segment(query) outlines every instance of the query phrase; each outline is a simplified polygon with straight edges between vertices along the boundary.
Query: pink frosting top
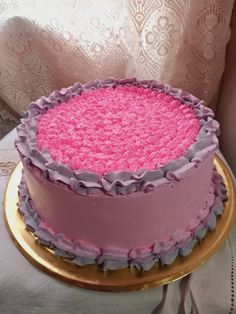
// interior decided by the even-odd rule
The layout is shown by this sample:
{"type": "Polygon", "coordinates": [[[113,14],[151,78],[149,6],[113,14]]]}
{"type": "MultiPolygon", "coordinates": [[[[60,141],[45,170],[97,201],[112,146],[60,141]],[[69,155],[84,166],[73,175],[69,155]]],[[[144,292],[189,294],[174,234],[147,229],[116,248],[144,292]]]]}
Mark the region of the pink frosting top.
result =
{"type": "Polygon", "coordinates": [[[82,94],[71,99],[67,102],[56,106],[42,115],[38,124],[37,137],[37,143],[40,150],[47,149],[55,160],[69,166],[74,170],[86,170],[103,174],[113,171],[124,170],[137,171],[141,169],[152,170],[164,165],[169,161],[181,157],[195,140],[200,128],[200,123],[193,110],[171,96],[161,92],[154,91],[141,87],[119,86],[115,88],[99,88],[95,90],[86,90],[82,94]]]}

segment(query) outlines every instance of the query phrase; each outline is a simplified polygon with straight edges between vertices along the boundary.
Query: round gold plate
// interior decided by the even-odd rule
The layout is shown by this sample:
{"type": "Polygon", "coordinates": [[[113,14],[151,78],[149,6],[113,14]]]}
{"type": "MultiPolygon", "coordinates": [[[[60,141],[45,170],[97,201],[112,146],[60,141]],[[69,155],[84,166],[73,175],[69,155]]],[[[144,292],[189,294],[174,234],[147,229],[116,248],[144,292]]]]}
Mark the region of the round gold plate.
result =
{"type": "Polygon", "coordinates": [[[202,241],[200,245],[197,244],[189,256],[177,259],[172,265],[163,267],[157,265],[147,272],[139,272],[135,270],[126,269],[104,272],[95,265],[85,266],[81,267],[73,264],[69,261],[55,256],[53,252],[38,244],[30,232],[26,230],[24,223],[17,209],[18,193],[18,187],[21,177],[22,163],[18,164],[11,176],[5,194],[4,210],[6,223],[11,237],[18,248],[29,261],[43,271],[59,279],[80,287],[94,290],[115,292],[124,291],[143,290],[147,288],[166,284],[185,276],[207,261],[220,247],[224,242],[233,224],[235,217],[235,189],[233,179],[226,165],[217,155],[214,161],[218,171],[223,177],[228,193],[228,200],[225,204],[223,215],[217,221],[217,226],[216,230],[208,234],[206,238],[202,241]]]}

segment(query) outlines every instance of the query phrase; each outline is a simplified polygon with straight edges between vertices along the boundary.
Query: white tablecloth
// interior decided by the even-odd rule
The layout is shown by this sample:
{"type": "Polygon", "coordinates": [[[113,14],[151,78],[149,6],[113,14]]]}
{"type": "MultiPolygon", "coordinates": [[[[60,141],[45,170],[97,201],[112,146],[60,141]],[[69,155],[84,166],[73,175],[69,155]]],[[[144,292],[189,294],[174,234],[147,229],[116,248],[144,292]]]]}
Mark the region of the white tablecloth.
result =
{"type": "MultiPolygon", "coordinates": [[[[197,313],[204,314],[232,314],[236,312],[234,296],[236,272],[236,226],[231,232],[224,245],[211,259],[192,274],[183,279],[159,288],[154,288],[141,292],[111,293],[95,292],[81,289],[59,281],[35,268],[25,259],[12,242],[4,224],[3,215],[0,215],[0,314],[26,314],[30,313],[39,314],[55,313],[62,314],[96,314],[156,314],[160,313],[169,314],[193,314],[197,313]]],[[[5,137],[0,143],[0,196],[2,201],[7,181],[19,158],[13,144],[16,134],[14,130],[5,137]]]]}

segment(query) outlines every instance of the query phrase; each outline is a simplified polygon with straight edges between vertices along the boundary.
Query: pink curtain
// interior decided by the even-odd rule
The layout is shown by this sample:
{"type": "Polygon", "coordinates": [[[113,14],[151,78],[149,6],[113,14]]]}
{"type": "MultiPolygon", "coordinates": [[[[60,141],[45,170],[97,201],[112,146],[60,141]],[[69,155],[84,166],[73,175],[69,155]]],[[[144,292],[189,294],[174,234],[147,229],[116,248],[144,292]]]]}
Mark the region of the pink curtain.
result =
{"type": "Polygon", "coordinates": [[[220,92],[217,108],[217,118],[221,124],[221,128],[220,147],[231,167],[236,176],[236,58],[235,60],[236,52],[236,35],[235,37],[236,29],[236,6],[234,6],[232,17],[231,25],[232,33],[231,39],[229,44],[227,52],[226,65],[221,87],[220,92]]]}

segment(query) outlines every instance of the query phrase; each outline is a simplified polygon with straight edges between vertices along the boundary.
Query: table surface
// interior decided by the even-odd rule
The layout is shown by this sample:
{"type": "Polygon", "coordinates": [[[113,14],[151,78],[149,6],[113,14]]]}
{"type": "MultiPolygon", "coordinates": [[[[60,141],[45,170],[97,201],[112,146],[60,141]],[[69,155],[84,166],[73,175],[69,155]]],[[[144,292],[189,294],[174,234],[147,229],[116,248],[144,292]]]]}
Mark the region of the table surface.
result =
{"type": "MultiPolygon", "coordinates": [[[[108,293],[85,290],[66,284],[38,270],[25,259],[17,249],[10,238],[4,223],[3,214],[0,215],[0,313],[4,314],[51,313],[107,314],[121,314],[125,313],[138,314],[156,314],[160,313],[169,314],[195,313],[210,314],[236,313],[234,294],[235,289],[236,267],[235,261],[236,255],[236,230],[235,226],[221,249],[204,265],[188,276],[163,287],[149,289],[145,291],[120,293],[108,293]]],[[[19,160],[19,156],[14,147],[14,140],[17,132],[14,130],[0,141],[0,190],[1,206],[0,211],[2,211],[3,196],[8,179],[19,160]]]]}

